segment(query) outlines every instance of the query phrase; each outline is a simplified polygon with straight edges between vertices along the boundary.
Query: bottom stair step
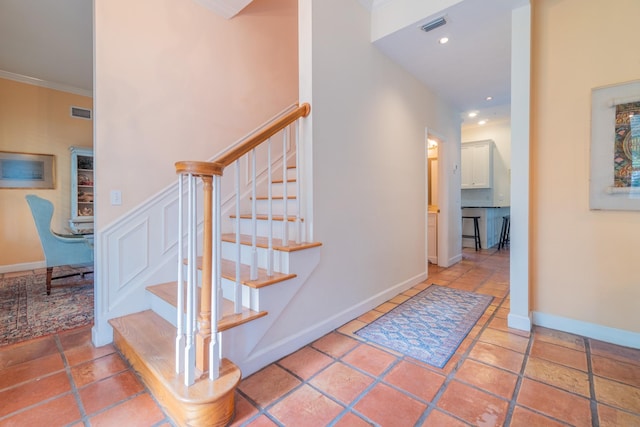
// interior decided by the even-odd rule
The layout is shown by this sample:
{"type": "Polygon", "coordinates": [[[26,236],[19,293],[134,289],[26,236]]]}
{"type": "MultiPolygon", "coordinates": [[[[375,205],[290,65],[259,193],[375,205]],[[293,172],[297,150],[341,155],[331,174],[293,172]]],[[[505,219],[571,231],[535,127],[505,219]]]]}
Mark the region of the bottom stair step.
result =
{"type": "Polygon", "coordinates": [[[178,426],[226,426],[234,416],[234,394],[241,377],[240,369],[227,359],[222,360],[219,379],[211,381],[206,377],[201,377],[190,387],[185,386],[183,374],[175,374],[175,339],[176,329],[170,324],[152,311],[145,311],[109,320],[114,330],[114,343],[138,373],[152,393],[178,426]]]}

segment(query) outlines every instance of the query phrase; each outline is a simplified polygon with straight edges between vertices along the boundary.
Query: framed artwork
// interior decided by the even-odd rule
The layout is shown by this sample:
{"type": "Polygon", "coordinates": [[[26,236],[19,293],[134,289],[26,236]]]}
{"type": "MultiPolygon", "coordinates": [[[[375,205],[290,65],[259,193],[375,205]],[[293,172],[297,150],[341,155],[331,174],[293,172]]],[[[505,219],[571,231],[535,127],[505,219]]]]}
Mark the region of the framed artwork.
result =
{"type": "Polygon", "coordinates": [[[592,89],[592,117],[590,167],[590,209],[627,210],[640,210],[640,81],[624,83],[592,89]]]}
{"type": "Polygon", "coordinates": [[[55,188],[55,155],[18,153],[0,151],[0,188],[27,189],[31,188],[36,189],[51,189],[55,188]]]}

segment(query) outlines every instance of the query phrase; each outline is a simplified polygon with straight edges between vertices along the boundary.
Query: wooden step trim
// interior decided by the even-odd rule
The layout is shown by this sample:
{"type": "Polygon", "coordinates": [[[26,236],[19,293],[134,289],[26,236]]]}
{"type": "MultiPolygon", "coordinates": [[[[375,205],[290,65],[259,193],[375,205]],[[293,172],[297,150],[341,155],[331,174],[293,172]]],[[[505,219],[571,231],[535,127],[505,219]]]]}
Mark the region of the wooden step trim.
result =
{"type": "MultiPolygon", "coordinates": [[[[222,311],[223,309],[222,317],[218,322],[218,331],[224,331],[249,322],[265,316],[269,313],[265,311],[255,311],[243,306],[241,313],[235,313],[234,310],[235,309],[233,301],[223,298],[222,311]]],[[[168,303],[174,307],[177,307],[177,282],[174,281],[147,287],[147,290],[168,303]]],[[[198,286],[198,293],[201,291],[198,286]]]]}
{"type": "MultiPolygon", "coordinates": [[[[282,239],[277,238],[273,238],[273,249],[283,252],[293,252],[320,246],[322,246],[322,242],[306,242],[298,243],[290,240],[288,246],[282,246],[282,239]]],[[[256,246],[264,249],[268,249],[268,238],[266,237],[258,236],[256,240],[256,246]]],[[[240,244],[247,246],[252,246],[252,240],[250,235],[240,234],[240,244]]],[[[222,235],[222,241],[230,243],[236,243],[235,233],[227,233],[222,235]]]]}
{"type": "Polygon", "coordinates": [[[218,331],[222,332],[235,327],[249,322],[256,319],[266,316],[269,312],[265,311],[255,311],[245,307],[243,307],[241,313],[234,313],[234,302],[225,298],[223,300],[223,313],[230,313],[228,314],[224,314],[222,318],[218,323],[218,331]]]}
{"type": "MultiPolygon", "coordinates": [[[[259,214],[255,216],[257,220],[268,220],[268,215],[259,214]]],[[[272,218],[275,221],[284,221],[284,216],[280,215],[273,215],[272,218]]],[[[241,214],[240,217],[242,219],[252,219],[252,214],[241,214]]],[[[296,220],[296,216],[287,216],[287,221],[291,222],[295,222],[296,220]]],[[[229,216],[231,217],[229,218],[235,219],[237,215],[233,214],[229,216]]],[[[301,218],[301,222],[305,220],[301,218]]]]}
{"type": "MultiPolygon", "coordinates": [[[[251,281],[250,266],[245,264],[241,264],[240,269],[240,282],[244,285],[253,288],[258,289],[297,277],[295,274],[291,274],[276,272],[274,272],[270,277],[266,269],[257,268],[258,278],[251,281]]],[[[221,276],[227,280],[236,281],[236,265],[235,261],[222,259],[221,264],[222,269],[221,276]]],[[[197,268],[201,270],[202,268],[202,258],[200,255],[197,259],[197,268]]]]}
{"type": "Polygon", "coordinates": [[[177,425],[192,426],[226,426],[233,420],[235,405],[235,391],[241,379],[240,369],[226,358],[221,361],[220,377],[212,382],[206,376],[198,375],[195,384],[189,387],[185,387],[183,374],[175,374],[175,341],[176,329],[168,322],[154,312],[148,310],[122,317],[108,320],[114,331],[114,344],[139,374],[156,399],[177,425]]]}
{"type": "MultiPolygon", "coordinates": [[[[280,184],[284,183],[284,181],[281,177],[280,179],[275,179],[270,182],[273,184],[280,184]]],[[[296,183],[297,181],[297,179],[293,178],[289,179],[287,179],[287,182],[290,183],[296,183]]]]}
{"type": "MultiPolygon", "coordinates": [[[[250,265],[241,264],[240,269],[240,281],[243,285],[258,289],[297,277],[295,274],[290,274],[275,272],[274,271],[272,276],[268,276],[267,270],[258,267],[258,277],[255,281],[250,279],[250,265]]],[[[234,281],[236,280],[236,265],[235,261],[225,260],[223,259],[221,263],[222,265],[222,277],[229,280],[234,281]]],[[[201,262],[201,257],[198,257],[198,268],[200,268],[201,262]]]]}

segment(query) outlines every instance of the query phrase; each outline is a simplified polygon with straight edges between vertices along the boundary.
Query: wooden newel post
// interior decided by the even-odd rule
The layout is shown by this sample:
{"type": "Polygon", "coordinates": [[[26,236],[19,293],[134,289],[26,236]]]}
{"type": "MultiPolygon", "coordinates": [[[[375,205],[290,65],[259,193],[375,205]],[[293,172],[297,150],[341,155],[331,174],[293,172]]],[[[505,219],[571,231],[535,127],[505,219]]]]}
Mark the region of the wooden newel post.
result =
{"type": "Polygon", "coordinates": [[[203,200],[204,206],[203,241],[202,264],[202,282],[200,298],[200,310],[198,316],[198,332],[196,336],[196,367],[204,373],[208,370],[208,355],[209,345],[211,338],[211,303],[212,281],[212,255],[213,231],[212,208],[212,176],[202,176],[204,196],[203,200]]]}

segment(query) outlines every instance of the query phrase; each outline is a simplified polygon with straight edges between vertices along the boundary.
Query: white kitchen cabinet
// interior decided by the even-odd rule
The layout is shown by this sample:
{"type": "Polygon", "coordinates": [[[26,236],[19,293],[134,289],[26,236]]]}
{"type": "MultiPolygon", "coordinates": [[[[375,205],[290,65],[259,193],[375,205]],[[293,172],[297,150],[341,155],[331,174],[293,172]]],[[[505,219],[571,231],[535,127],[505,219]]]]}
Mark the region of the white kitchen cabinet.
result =
{"type": "Polygon", "coordinates": [[[479,189],[492,187],[493,165],[493,141],[489,140],[462,144],[461,151],[461,189],[479,189]]]}
{"type": "Polygon", "coordinates": [[[93,150],[80,147],[71,147],[71,218],[69,222],[70,227],[73,232],[81,234],[93,233],[94,205],[94,195],[93,150]]]}

